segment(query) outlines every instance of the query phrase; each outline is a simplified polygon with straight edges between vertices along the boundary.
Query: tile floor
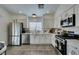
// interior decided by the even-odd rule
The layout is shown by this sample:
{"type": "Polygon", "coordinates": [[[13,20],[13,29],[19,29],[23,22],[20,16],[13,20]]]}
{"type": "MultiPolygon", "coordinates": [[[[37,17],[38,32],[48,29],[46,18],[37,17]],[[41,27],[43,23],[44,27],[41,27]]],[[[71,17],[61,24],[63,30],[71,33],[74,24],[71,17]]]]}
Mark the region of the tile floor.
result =
{"type": "Polygon", "coordinates": [[[50,45],[23,45],[21,46],[9,46],[7,49],[7,50],[6,54],[9,55],[59,55],[58,51],[50,45]]]}

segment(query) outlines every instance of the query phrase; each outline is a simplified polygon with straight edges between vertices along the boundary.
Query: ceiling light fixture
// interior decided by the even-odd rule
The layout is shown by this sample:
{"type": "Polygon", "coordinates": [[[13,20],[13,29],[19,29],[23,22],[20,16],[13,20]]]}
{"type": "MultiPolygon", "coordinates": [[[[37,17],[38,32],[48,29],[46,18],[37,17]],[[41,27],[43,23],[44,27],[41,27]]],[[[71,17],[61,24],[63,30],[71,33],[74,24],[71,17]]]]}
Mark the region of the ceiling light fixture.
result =
{"type": "Polygon", "coordinates": [[[19,11],[20,14],[22,14],[22,11],[19,11]]]}
{"type": "Polygon", "coordinates": [[[47,12],[47,14],[51,12],[47,11],[46,14],[47,12]]]}
{"type": "Polygon", "coordinates": [[[37,17],[36,14],[32,14],[32,17],[37,17]]]}

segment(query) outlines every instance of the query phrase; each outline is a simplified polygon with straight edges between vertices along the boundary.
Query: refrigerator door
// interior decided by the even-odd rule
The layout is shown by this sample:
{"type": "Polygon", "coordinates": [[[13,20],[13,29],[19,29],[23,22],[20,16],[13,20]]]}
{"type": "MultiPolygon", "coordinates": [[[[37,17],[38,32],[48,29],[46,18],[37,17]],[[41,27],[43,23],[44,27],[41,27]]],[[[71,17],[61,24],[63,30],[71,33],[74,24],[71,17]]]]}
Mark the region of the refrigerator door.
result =
{"type": "Polygon", "coordinates": [[[12,28],[11,31],[13,33],[9,34],[12,35],[10,36],[15,35],[15,23],[11,23],[10,29],[11,28],[12,28]]]}
{"type": "Polygon", "coordinates": [[[12,45],[20,45],[20,40],[21,28],[21,24],[16,22],[14,23],[12,23],[12,45]]]}
{"type": "Polygon", "coordinates": [[[20,45],[20,36],[12,36],[12,45],[20,45]]]}
{"type": "Polygon", "coordinates": [[[15,32],[14,35],[20,35],[21,31],[21,24],[19,23],[15,23],[14,32],[15,32]]]}
{"type": "Polygon", "coordinates": [[[10,27],[11,28],[13,29],[9,30],[13,32],[9,35],[20,35],[21,31],[21,24],[19,23],[15,23],[13,22],[10,27]]]}

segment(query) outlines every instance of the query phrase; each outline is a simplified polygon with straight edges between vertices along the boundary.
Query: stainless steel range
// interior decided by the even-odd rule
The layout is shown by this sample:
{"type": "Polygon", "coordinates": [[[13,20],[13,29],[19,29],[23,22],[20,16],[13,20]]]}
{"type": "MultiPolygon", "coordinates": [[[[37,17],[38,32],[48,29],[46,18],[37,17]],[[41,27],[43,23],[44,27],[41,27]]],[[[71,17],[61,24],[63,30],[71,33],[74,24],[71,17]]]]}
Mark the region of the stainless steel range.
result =
{"type": "Polygon", "coordinates": [[[67,53],[67,41],[62,38],[61,38],[57,36],[56,37],[56,41],[55,39],[56,46],[55,47],[60,51],[62,55],[66,55],[67,53]]]}
{"type": "Polygon", "coordinates": [[[79,37],[79,35],[74,34],[72,35],[68,34],[70,35],[65,36],[61,35],[56,35],[55,38],[56,36],[55,44],[56,42],[56,46],[55,47],[60,51],[62,55],[67,55],[67,40],[69,39],[73,40],[71,39],[75,40],[73,39],[78,39],[79,37]]]}

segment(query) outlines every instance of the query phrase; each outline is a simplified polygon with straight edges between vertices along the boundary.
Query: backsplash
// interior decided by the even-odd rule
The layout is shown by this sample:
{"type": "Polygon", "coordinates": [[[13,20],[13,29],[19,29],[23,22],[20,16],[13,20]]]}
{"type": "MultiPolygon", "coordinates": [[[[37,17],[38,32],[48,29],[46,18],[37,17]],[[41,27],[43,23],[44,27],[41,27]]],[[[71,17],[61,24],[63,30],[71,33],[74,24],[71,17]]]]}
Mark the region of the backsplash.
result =
{"type": "Polygon", "coordinates": [[[64,28],[61,29],[69,31],[74,31],[75,34],[79,34],[79,27],[68,27],[64,28]]]}

